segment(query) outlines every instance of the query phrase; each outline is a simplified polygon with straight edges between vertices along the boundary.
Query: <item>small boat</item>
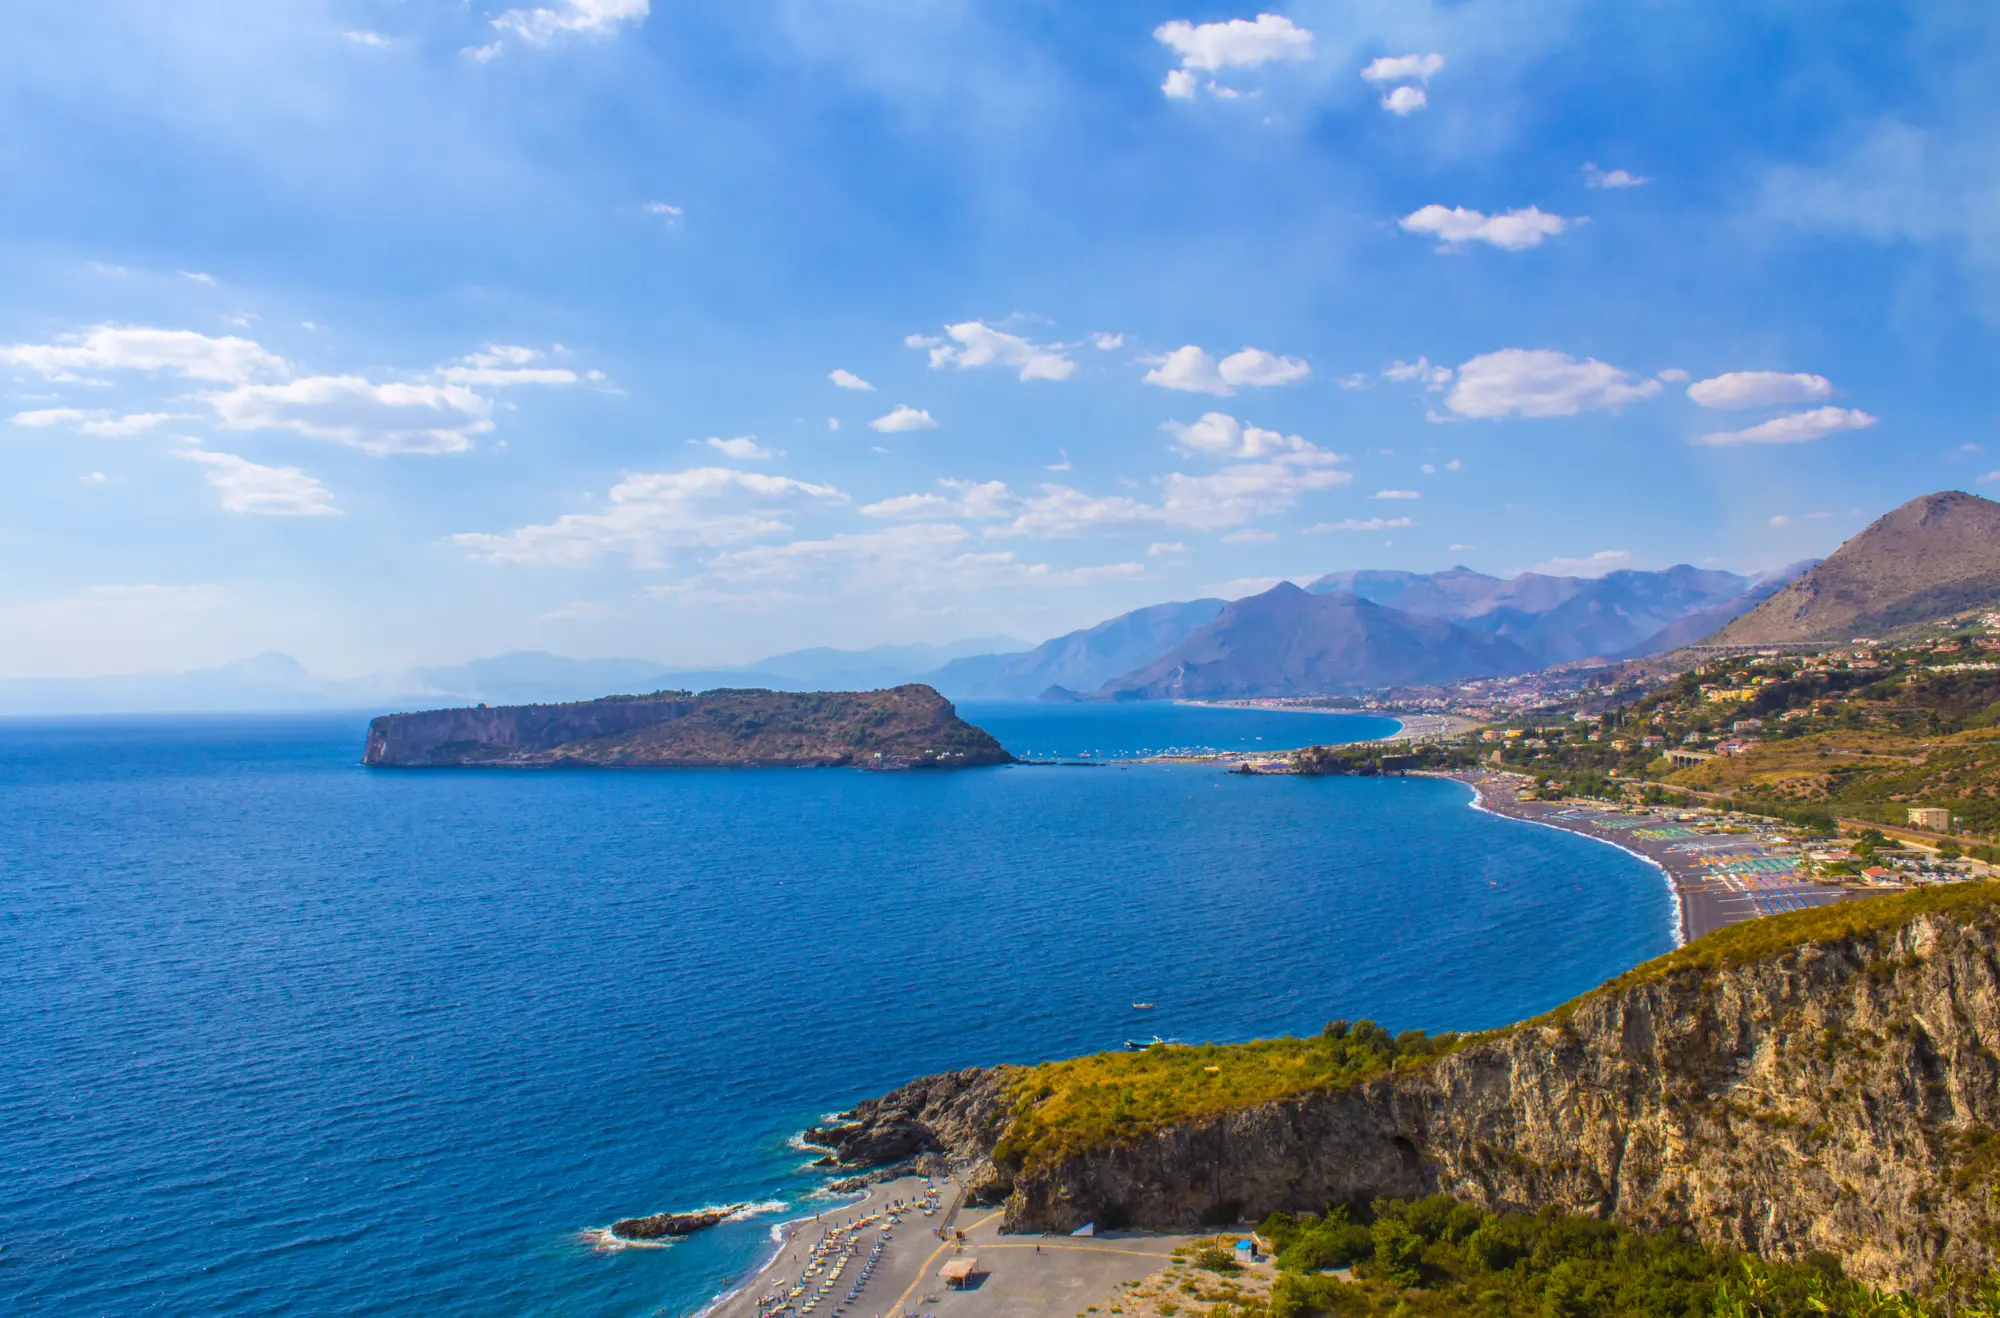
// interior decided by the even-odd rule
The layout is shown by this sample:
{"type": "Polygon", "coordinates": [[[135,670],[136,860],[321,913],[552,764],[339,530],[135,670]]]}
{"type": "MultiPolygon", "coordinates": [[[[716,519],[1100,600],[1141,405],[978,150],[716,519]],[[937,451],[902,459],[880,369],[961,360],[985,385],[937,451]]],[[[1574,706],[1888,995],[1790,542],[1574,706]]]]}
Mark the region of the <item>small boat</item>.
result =
{"type": "Polygon", "coordinates": [[[1135,1002],[1131,1004],[1133,1010],[1150,1010],[1154,1008],[1155,1004],[1148,1002],[1135,1002]]]}

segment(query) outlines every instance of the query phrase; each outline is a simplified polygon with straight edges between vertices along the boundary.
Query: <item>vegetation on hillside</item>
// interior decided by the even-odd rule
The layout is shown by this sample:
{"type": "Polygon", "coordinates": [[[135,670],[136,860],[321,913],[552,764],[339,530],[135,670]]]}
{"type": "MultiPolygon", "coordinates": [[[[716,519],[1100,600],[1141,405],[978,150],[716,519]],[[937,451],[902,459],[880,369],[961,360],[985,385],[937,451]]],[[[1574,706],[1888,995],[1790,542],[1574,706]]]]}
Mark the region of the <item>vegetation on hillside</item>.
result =
{"type": "Polygon", "coordinates": [[[1989,1318],[2000,1313],[2000,1282],[1951,1281],[1927,1298],[1881,1292],[1845,1279],[1838,1260],[1818,1254],[1796,1264],[1771,1263],[1703,1246],[1681,1232],[1648,1233],[1557,1211],[1494,1214],[1440,1195],[1414,1201],[1378,1200],[1371,1205],[1333,1206],[1324,1215],[1272,1215],[1258,1231],[1277,1248],[1278,1279],[1268,1290],[1211,1306],[1201,1318],[1303,1318],[1304,1314],[1421,1316],[1479,1314],[1502,1318],[1593,1318],[1598,1314],[1658,1318],[1942,1318],[1989,1318]]]}
{"type": "Polygon", "coordinates": [[[1467,747],[1500,766],[1533,774],[1547,795],[1613,796],[1651,784],[1727,796],[1733,806],[1830,830],[1837,818],[1903,828],[1912,805],[1945,808],[1972,848],[2000,838],[2000,641],[1985,616],[1963,618],[1918,640],[1821,654],[1750,654],[1710,661],[1671,678],[1630,703],[1579,718],[1572,708],[1552,709],[1495,732],[1493,743],[1467,747]],[[1712,755],[1694,766],[1669,763],[1667,752],[1683,750],[1712,755]]]}
{"type": "Polygon", "coordinates": [[[1413,1030],[1394,1035],[1372,1021],[1334,1021],[1310,1039],[1287,1037],[1234,1045],[1185,1046],[1158,1044],[1142,1050],[1098,1054],[1022,1068],[1010,1083],[1011,1122],[992,1155],[996,1164],[1010,1170],[1047,1165],[1084,1150],[1138,1139],[1164,1128],[1287,1097],[1342,1089],[1401,1065],[1410,1065],[1452,1049],[1458,1036],[1413,1030]]]}
{"type": "Polygon", "coordinates": [[[1936,886],[1808,908],[1730,925],[1644,963],[1542,1016],[1515,1028],[1568,1019],[1582,1004],[1684,971],[1710,971],[1762,961],[1806,945],[1872,939],[1900,928],[1923,914],[1947,914],[1969,923],[2000,913],[2000,879],[1936,886]]]}
{"type": "Polygon", "coordinates": [[[1942,913],[1969,920],[2000,913],[2000,880],[1935,887],[1823,906],[1732,925],[1639,966],[1535,1020],[1479,1035],[1392,1033],[1372,1021],[1332,1021],[1316,1037],[1271,1039],[1232,1045],[1157,1045],[1138,1051],[1108,1052],[1016,1069],[1009,1083],[1010,1121],[992,1156],[996,1164],[1012,1172],[1047,1166],[1078,1154],[1143,1138],[1166,1128],[1308,1093],[1335,1092],[1395,1069],[1413,1069],[1466,1044],[1500,1038],[1514,1030],[1567,1021],[1584,1003],[1683,971],[1707,972],[1770,958],[1806,944],[1869,938],[1900,928],[1922,913],[1942,913]]]}

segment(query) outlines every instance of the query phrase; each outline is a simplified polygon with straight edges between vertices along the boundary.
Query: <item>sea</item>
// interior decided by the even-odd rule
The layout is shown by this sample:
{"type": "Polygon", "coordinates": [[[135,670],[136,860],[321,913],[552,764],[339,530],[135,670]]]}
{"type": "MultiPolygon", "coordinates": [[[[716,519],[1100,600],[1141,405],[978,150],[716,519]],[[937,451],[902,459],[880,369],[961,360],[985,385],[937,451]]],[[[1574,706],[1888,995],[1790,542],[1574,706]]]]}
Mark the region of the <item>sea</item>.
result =
{"type": "Polygon", "coordinates": [[[823,1115],[938,1069],[1076,1055],[1154,1036],[1220,1042],[1316,1031],[1329,1018],[1375,1018],[1394,1029],[1482,1029],[1540,1012],[1672,945],[1673,910],[1659,872],[1607,844],[1474,811],[1469,788],[1445,780],[1235,777],[1209,766],[1129,763],[1147,750],[1280,748],[1382,736],[1391,725],[1366,716],[1174,706],[966,704],[961,711],[1024,757],[1102,762],[890,775],[843,770],[373,771],[359,765],[366,716],[0,721],[0,1311],[12,1315],[693,1315],[757,1264],[776,1222],[837,1206],[795,1134],[823,1115]],[[729,1203],[755,1206],[741,1219],[664,1249],[603,1249],[595,1233],[619,1217],[729,1203]]]}

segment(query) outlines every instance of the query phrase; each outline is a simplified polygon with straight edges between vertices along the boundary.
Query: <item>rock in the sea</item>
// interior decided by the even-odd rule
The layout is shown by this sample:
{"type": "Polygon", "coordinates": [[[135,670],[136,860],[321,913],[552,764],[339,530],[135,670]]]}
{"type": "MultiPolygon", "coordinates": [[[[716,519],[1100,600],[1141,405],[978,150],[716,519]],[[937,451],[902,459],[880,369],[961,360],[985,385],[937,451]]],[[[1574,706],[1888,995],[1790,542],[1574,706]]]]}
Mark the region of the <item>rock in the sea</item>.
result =
{"type": "Polygon", "coordinates": [[[716,1225],[742,1209],[740,1204],[683,1214],[665,1213],[616,1221],[611,1228],[612,1235],[620,1239],[634,1241],[647,1241],[682,1237],[716,1225]]]}

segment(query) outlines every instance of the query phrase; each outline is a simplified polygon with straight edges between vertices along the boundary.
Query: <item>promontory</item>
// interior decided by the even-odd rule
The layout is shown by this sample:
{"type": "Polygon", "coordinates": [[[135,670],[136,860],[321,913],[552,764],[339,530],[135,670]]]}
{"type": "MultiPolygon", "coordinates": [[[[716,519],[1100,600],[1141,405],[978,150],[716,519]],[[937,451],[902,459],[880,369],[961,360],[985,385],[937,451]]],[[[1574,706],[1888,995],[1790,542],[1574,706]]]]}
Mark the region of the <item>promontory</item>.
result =
{"type": "Polygon", "coordinates": [[[370,724],[363,763],[376,767],[855,767],[878,769],[974,767],[1010,763],[1014,759],[989,733],[960,719],[951,703],[927,685],[911,684],[878,691],[797,693],[752,689],[717,689],[700,694],[672,691],[561,704],[445,709],[380,716],[370,724]]]}

